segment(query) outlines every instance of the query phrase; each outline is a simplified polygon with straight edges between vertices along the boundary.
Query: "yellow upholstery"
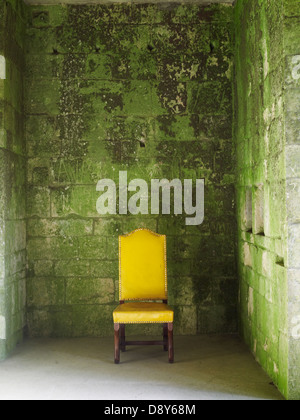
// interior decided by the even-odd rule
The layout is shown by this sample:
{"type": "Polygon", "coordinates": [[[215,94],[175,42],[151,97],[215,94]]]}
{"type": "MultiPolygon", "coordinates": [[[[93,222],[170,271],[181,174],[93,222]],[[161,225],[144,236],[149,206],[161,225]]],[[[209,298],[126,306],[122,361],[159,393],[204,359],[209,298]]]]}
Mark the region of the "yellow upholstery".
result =
{"type": "Polygon", "coordinates": [[[119,241],[119,259],[120,263],[119,278],[119,296],[120,300],[163,300],[167,299],[167,278],[166,255],[166,239],[165,235],[159,235],[148,230],[144,229],[139,229],[126,236],[120,236],[119,241]]]}
{"type": "Polygon", "coordinates": [[[163,349],[168,352],[169,363],[173,363],[174,359],[173,336],[173,321],[174,315],[173,311],[167,304],[167,275],[166,252],[166,236],[157,234],[146,229],[139,229],[127,235],[119,237],[119,291],[120,305],[113,311],[114,331],[114,342],[115,362],[117,365],[120,361],[120,350],[125,351],[127,345],[148,344],[156,344],[163,345],[163,349]],[[126,324],[137,324],[140,323],[159,323],[163,324],[163,341],[127,341],[125,332],[126,324]]]}
{"type": "Polygon", "coordinates": [[[113,317],[114,323],[128,324],[129,323],[168,323],[173,322],[173,311],[168,305],[163,303],[147,302],[137,302],[131,303],[132,302],[119,305],[113,313],[113,317]]]}

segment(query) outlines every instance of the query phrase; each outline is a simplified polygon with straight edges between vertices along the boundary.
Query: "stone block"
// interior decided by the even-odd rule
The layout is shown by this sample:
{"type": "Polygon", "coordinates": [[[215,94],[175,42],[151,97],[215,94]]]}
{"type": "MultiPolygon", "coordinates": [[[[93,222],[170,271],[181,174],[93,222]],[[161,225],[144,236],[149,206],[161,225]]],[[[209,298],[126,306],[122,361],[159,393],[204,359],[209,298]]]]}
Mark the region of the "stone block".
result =
{"type": "Polygon", "coordinates": [[[188,302],[192,302],[194,299],[194,283],[193,278],[189,277],[179,276],[181,277],[173,278],[169,279],[168,284],[168,289],[169,291],[168,296],[170,305],[174,305],[176,306],[180,305],[184,305],[188,302]]]}
{"type": "Polygon", "coordinates": [[[27,223],[27,232],[29,236],[42,237],[58,236],[67,237],[72,236],[84,236],[92,234],[93,226],[93,221],[89,219],[78,219],[74,218],[62,220],[58,219],[35,219],[29,219],[27,223]]]}
{"type": "Polygon", "coordinates": [[[271,237],[283,237],[283,228],[281,220],[283,220],[283,216],[285,213],[285,191],[284,182],[278,183],[271,183],[273,184],[266,183],[264,186],[264,232],[266,236],[271,237]]]}
{"type": "Polygon", "coordinates": [[[91,260],[90,263],[90,267],[91,275],[96,278],[112,278],[116,280],[117,279],[118,281],[119,273],[119,265],[118,254],[116,254],[114,260],[106,261],[108,260],[91,260]]]}
{"type": "Polygon", "coordinates": [[[286,59],[286,78],[285,83],[288,88],[295,88],[300,86],[300,55],[295,55],[293,56],[287,56],[286,59]]]}
{"type": "Polygon", "coordinates": [[[220,89],[220,85],[217,81],[213,82],[200,84],[196,82],[187,82],[187,95],[188,99],[187,103],[188,111],[191,113],[210,115],[218,114],[230,116],[231,114],[231,100],[230,83],[222,84],[222,89],[220,89]]]}
{"type": "Polygon", "coordinates": [[[23,186],[17,187],[11,186],[11,188],[8,193],[9,200],[9,204],[10,205],[5,208],[5,215],[7,219],[14,219],[18,220],[26,218],[25,217],[26,199],[25,190],[23,186]]]}
{"type": "Polygon", "coordinates": [[[286,175],[285,170],[285,156],[283,152],[284,151],[278,151],[276,155],[276,150],[274,153],[269,155],[269,157],[265,163],[265,177],[268,182],[273,183],[281,182],[285,179],[286,175]]]}
{"type": "Polygon", "coordinates": [[[174,321],[175,325],[176,333],[182,335],[192,335],[196,334],[197,330],[197,309],[195,305],[182,305],[174,307],[174,321]]]}
{"type": "Polygon", "coordinates": [[[293,111],[289,112],[286,113],[286,125],[285,123],[286,138],[287,144],[295,144],[299,145],[300,143],[300,120],[299,120],[297,112],[293,111]]]}
{"type": "Polygon", "coordinates": [[[84,277],[82,278],[90,277],[93,270],[93,262],[88,260],[84,260],[79,258],[68,260],[59,260],[54,263],[54,267],[53,272],[56,277],[61,277],[65,278],[70,277],[84,277]]]}
{"type": "Polygon", "coordinates": [[[300,178],[300,145],[290,145],[286,146],[286,177],[289,178],[300,178]]]}
{"type": "Polygon", "coordinates": [[[116,306],[115,304],[105,304],[101,305],[72,305],[72,334],[74,337],[87,336],[101,337],[102,336],[110,336],[113,332],[113,324],[112,313],[116,306]]]}
{"type": "MultiPolygon", "coordinates": [[[[52,277],[54,276],[53,269],[53,261],[45,260],[40,260],[36,261],[30,261],[29,265],[33,268],[29,270],[31,274],[37,277],[52,277]]],[[[29,276],[31,275],[30,273],[29,276]]]]}
{"type": "Polygon", "coordinates": [[[123,219],[120,217],[116,217],[112,218],[106,218],[94,219],[94,235],[97,236],[113,235],[117,236],[123,234],[123,219]]]}
{"type": "Polygon", "coordinates": [[[29,186],[27,189],[27,215],[30,217],[36,216],[41,217],[50,217],[50,191],[48,188],[42,187],[29,186]]]}
{"type": "Polygon", "coordinates": [[[198,136],[198,132],[194,129],[193,124],[194,121],[191,116],[187,115],[178,115],[171,116],[167,115],[165,116],[160,116],[156,119],[155,130],[155,136],[157,140],[162,141],[174,141],[175,138],[177,143],[177,141],[190,141],[195,140],[198,136]]]}
{"type": "Polygon", "coordinates": [[[27,244],[27,253],[29,261],[32,260],[66,260],[78,257],[79,247],[78,238],[62,238],[53,237],[49,238],[34,238],[28,239],[27,244]]]}
{"type": "Polygon", "coordinates": [[[51,190],[51,213],[52,217],[65,217],[71,215],[76,215],[82,217],[98,217],[99,215],[96,209],[96,204],[97,200],[101,194],[96,191],[96,185],[81,186],[80,185],[72,187],[56,188],[51,190]]]}
{"type": "MultiPolygon", "coordinates": [[[[88,54],[85,61],[85,65],[82,77],[86,79],[97,79],[101,80],[105,79],[110,81],[112,77],[112,69],[114,65],[118,68],[120,67],[124,67],[124,64],[121,59],[116,65],[115,63],[120,56],[116,56],[115,61],[113,56],[111,56],[104,54],[99,54],[91,53],[93,54],[88,54]]],[[[124,78],[123,76],[119,78],[124,78]]]]}
{"type": "Polygon", "coordinates": [[[150,42],[145,50],[137,51],[130,53],[128,58],[121,61],[120,66],[116,67],[117,63],[115,59],[112,66],[112,76],[115,80],[120,75],[122,79],[141,80],[155,80],[159,78],[158,69],[158,58],[150,53],[148,50],[152,48],[150,42]],[[142,61],[144,64],[143,66],[139,66],[142,61]]]}
{"type": "Polygon", "coordinates": [[[24,249],[22,250],[17,252],[13,254],[7,254],[5,260],[6,280],[12,276],[12,277],[17,273],[19,273],[25,270],[26,264],[26,250],[24,249]]]}
{"type": "Polygon", "coordinates": [[[300,297],[300,269],[290,269],[287,271],[288,287],[288,300],[292,302],[296,302],[299,301],[300,297]]]}
{"type": "Polygon", "coordinates": [[[287,113],[291,113],[294,112],[295,109],[297,109],[297,104],[299,103],[300,97],[300,88],[297,88],[293,89],[288,89],[285,96],[286,96],[285,100],[286,106],[286,111],[287,113]]]}
{"type": "Polygon", "coordinates": [[[300,192],[300,179],[298,178],[296,179],[288,179],[286,183],[286,198],[287,214],[287,218],[289,223],[297,223],[300,219],[300,206],[299,202],[300,192]]]}
{"type": "Polygon", "coordinates": [[[227,277],[223,276],[225,277],[220,277],[215,280],[213,284],[212,295],[213,302],[217,305],[224,306],[223,308],[230,307],[230,305],[234,306],[237,300],[238,292],[238,287],[237,282],[235,277],[227,277]]]}
{"type": "Polygon", "coordinates": [[[299,223],[297,224],[293,224],[288,226],[288,241],[287,245],[288,249],[288,268],[300,268],[300,225],[299,223]]]}
{"type": "Polygon", "coordinates": [[[60,39],[61,32],[59,29],[48,27],[34,28],[32,27],[27,29],[27,41],[25,51],[26,55],[35,55],[39,53],[43,55],[51,54],[64,53],[68,51],[66,47],[63,44],[60,39]]]}
{"type": "Polygon", "coordinates": [[[49,327],[49,323],[47,318],[48,314],[46,310],[33,310],[32,308],[30,311],[28,307],[27,316],[27,323],[29,331],[29,336],[32,337],[30,338],[39,336],[40,337],[47,336],[51,335],[51,331],[49,327]],[[46,324],[48,324],[47,326],[46,328],[46,324]]]}
{"type": "Polygon", "coordinates": [[[198,333],[210,334],[213,331],[221,332],[226,331],[229,333],[236,330],[236,308],[233,306],[216,305],[211,307],[201,308],[200,307],[201,311],[198,310],[198,333]]]}
{"type": "Polygon", "coordinates": [[[55,118],[51,116],[39,115],[28,115],[26,119],[26,125],[27,153],[29,158],[42,158],[51,156],[56,155],[60,153],[60,143],[59,132],[56,126],[55,118]]]}
{"type": "Polygon", "coordinates": [[[284,24],[284,53],[287,55],[296,55],[300,54],[300,48],[298,40],[299,38],[299,17],[292,17],[288,19],[285,19],[284,24]]]}
{"type": "Polygon", "coordinates": [[[64,23],[64,22],[67,17],[67,8],[62,5],[57,5],[53,4],[50,8],[48,6],[38,5],[31,6],[28,15],[28,21],[31,27],[37,28],[48,27],[54,27],[59,26],[64,23]]]}
{"type": "Polygon", "coordinates": [[[66,304],[80,304],[84,305],[97,304],[104,304],[114,302],[114,283],[112,279],[106,278],[108,279],[70,279],[66,281],[66,304]]]}
{"type": "Polygon", "coordinates": [[[23,219],[18,221],[6,221],[5,228],[5,242],[6,254],[13,254],[26,249],[26,223],[23,219]]]}
{"type": "Polygon", "coordinates": [[[103,260],[108,258],[107,256],[106,239],[105,237],[101,237],[93,236],[91,237],[84,237],[78,238],[79,250],[79,257],[83,259],[89,260],[90,259],[96,259],[103,260]]]}
{"type": "Polygon", "coordinates": [[[272,278],[273,276],[273,272],[275,261],[275,255],[272,253],[268,251],[263,251],[262,256],[262,273],[265,277],[272,278]]]}
{"type": "Polygon", "coordinates": [[[150,116],[153,114],[152,107],[152,96],[153,94],[151,86],[148,82],[140,80],[138,81],[131,81],[130,85],[126,86],[123,98],[122,114],[130,116],[130,115],[143,116],[150,116]],[[144,105],[141,107],[141,103],[144,105]]]}
{"type": "Polygon", "coordinates": [[[6,338],[6,320],[4,316],[2,314],[0,317],[0,340],[5,340],[6,338]]]}
{"type": "MultiPolygon", "coordinates": [[[[45,79],[49,80],[53,79],[57,79],[57,83],[59,83],[59,78],[62,77],[62,72],[64,56],[62,55],[49,54],[45,55],[39,54],[39,51],[35,51],[35,53],[29,54],[26,55],[26,60],[25,77],[30,80],[33,74],[35,74],[37,79],[45,79]]],[[[67,77],[64,74],[63,77],[67,77]]]]}
{"type": "Polygon", "coordinates": [[[287,17],[295,17],[300,16],[300,12],[299,3],[297,0],[285,0],[284,3],[284,15],[287,17]]]}
{"type": "Polygon", "coordinates": [[[45,278],[40,278],[37,277],[33,278],[27,279],[27,303],[29,307],[39,307],[57,305],[63,305],[65,298],[65,285],[63,279],[45,278]]]}
{"type": "Polygon", "coordinates": [[[17,111],[21,114],[22,112],[23,100],[22,95],[23,85],[23,81],[21,73],[19,69],[7,58],[6,65],[6,78],[4,86],[4,93],[6,101],[17,111]]]}
{"type": "Polygon", "coordinates": [[[60,113],[61,93],[61,84],[56,79],[50,80],[40,79],[42,80],[38,80],[33,84],[27,80],[25,84],[25,110],[27,114],[44,114],[57,115],[60,113]]]}
{"type": "Polygon", "coordinates": [[[119,252],[119,240],[118,235],[114,235],[116,236],[108,237],[106,240],[106,254],[105,252],[106,259],[111,260],[118,258],[119,252]]]}

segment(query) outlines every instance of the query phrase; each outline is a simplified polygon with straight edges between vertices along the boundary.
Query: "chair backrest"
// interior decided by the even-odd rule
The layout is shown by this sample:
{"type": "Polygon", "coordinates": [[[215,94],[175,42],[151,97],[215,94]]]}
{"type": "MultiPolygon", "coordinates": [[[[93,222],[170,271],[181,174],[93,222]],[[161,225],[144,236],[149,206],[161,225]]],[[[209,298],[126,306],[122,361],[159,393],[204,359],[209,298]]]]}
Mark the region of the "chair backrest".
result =
{"type": "Polygon", "coordinates": [[[167,274],[166,251],[166,236],[157,234],[147,229],[138,229],[127,235],[119,237],[119,296],[120,300],[167,300],[167,274]]]}

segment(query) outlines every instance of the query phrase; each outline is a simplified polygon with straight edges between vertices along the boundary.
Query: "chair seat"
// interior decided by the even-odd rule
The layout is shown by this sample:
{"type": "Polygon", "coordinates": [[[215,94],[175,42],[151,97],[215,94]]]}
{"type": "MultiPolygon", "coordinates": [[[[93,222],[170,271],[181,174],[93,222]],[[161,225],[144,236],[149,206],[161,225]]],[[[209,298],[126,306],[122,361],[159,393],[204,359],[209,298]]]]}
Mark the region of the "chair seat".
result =
{"type": "Polygon", "coordinates": [[[174,314],[173,310],[166,304],[162,303],[150,302],[130,302],[128,303],[121,304],[114,310],[113,315],[114,323],[126,324],[137,323],[173,323],[174,314]]]}

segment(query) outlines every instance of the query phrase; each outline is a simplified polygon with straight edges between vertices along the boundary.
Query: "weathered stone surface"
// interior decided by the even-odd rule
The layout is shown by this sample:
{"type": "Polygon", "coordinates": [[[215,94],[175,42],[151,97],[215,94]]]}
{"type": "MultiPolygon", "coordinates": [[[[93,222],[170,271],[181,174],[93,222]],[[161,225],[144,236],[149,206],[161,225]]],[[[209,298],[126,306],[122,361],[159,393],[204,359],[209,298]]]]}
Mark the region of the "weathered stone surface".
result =
{"type": "Polygon", "coordinates": [[[299,113],[296,109],[299,102],[299,19],[300,13],[299,2],[280,0],[273,4],[259,1],[254,2],[250,1],[238,1],[235,6],[236,53],[235,108],[236,112],[235,131],[237,159],[238,207],[243,206],[238,211],[239,241],[238,245],[240,284],[240,323],[243,337],[261,364],[285,396],[292,399],[299,394],[299,382],[295,379],[298,372],[297,364],[299,348],[291,333],[291,320],[296,319],[300,311],[291,303],[293,291],[297,296],[298,285],[295,278],[299,264],[298,236],[299,212],[299,163],[297,146],[299,142],[299,113]],[[248,202],[252,218],[244,216],[248,202]]]}
{"type": "Polygon", "coordinates": [[[26,169],[23,103],[24,53],[25,27],[25,15],[24,8],[20,0],[10,1],[0,3],[0,43],[1,65],[1,78],[6,79],[0,81],[0,191],[0,316],[0,359],[4,358],[14,347],[18,341],[22,340],[24,326],[26,322],[25,309],[26,305],[25,298],[26,240],[26,224],[25,220],[26,214],[26,169]]]}
{"type": "Polygon", "coordinates": [[[232,309],[237,297],[236,272],[234,261],[234,170],[231,126],[232,118],[231,94],[232,68],[232,7],[224,5],[179,4],[164,8],[159,4],[118,4],[34,6],[29,8],[26,50],[26,79],[25,102],[28,163],[27,168],[27,248],[30,283],[43,279],[40,288],[53,287],[57,292],[62,281],[65,286],[65,299],[63,303],[55,298],[47,305],[44,301],[38,302],[39,289],[29,291],[28,325],[31,335],[96,335],[111,334],[111,311],[118,298],[118,236],[143,226],[168,236],[168,267],[170,278],[170,298],[178,308],[177,331],[184,334],[223,329],[232,332],[236,326],[236,315],[232,309]],[[100,194],[95,190],[98,179],[112,178],[118,187],[119,170],[128,170],[128,179],[142,178],[150,185],[151,179],[206,178],[206,218],[202,226],[186,227],[184,216],[140,215],[107,215],[100,217],[96,210],[96,202],[100,194]],[[202,317],[203,308],[196,310],[197,304],[207,299],[207,293],[212,298],[207,304],[211,309],[202,317]],[[224,315],[220,324],[213,314],[214,308],[224,315]],[[213,276],[208,278],[212,266],[213,276]]]}

